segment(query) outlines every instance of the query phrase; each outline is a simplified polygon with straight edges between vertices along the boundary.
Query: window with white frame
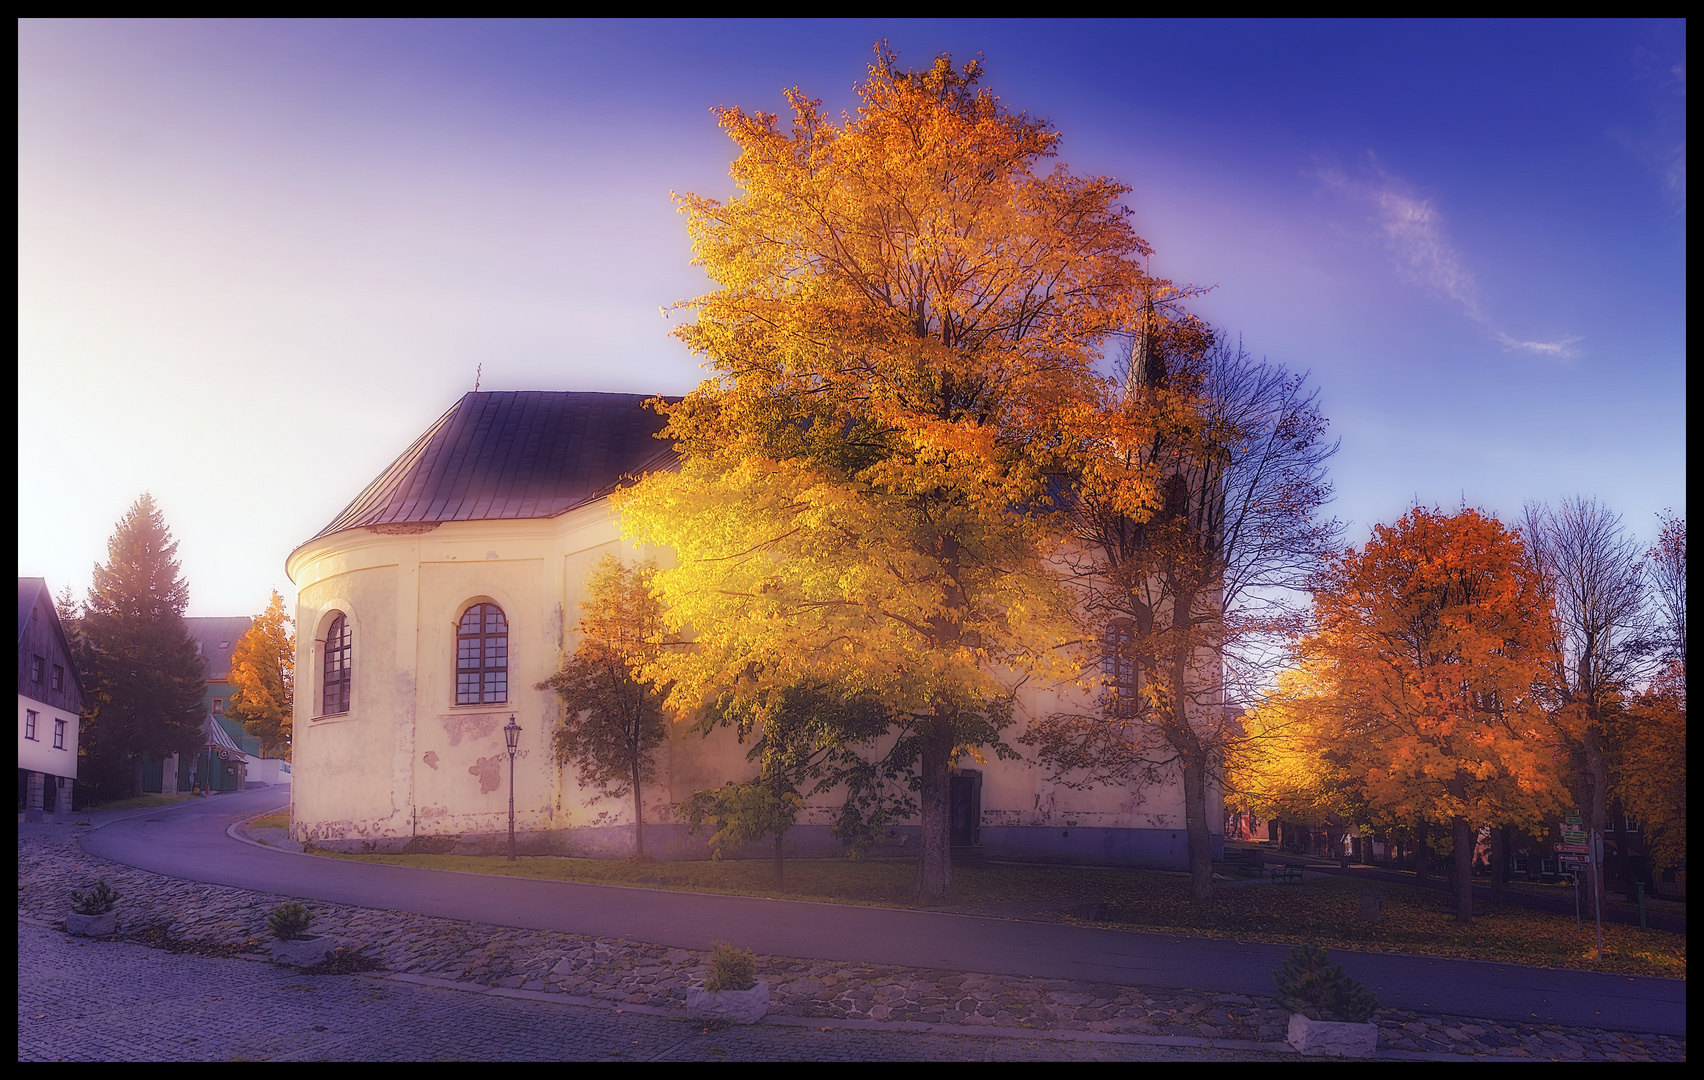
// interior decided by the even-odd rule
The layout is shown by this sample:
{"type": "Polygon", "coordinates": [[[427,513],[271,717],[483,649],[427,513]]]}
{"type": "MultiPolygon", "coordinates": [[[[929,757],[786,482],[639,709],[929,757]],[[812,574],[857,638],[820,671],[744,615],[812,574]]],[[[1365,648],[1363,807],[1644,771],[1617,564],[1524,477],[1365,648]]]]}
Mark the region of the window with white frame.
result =
{"type": "Polygon", "coordinates": [[[59,719],[55,719],[53,747],[57,749],[65,749],[65,741],[66,721],[59,719]]]}
{"type": "Polygon", "coordinates": [[[26,710],[26,717],[25,738],[29,740],[37,740],[36,730],[38,718],[37,712],[33,710],[26,710]]]}
{"type": "Polygon", "coordinates": [[[456,705],[507,703],[508,647],[508,626],[504,612],[495,603],[478,603],[469,607],[458,622],[457,635],[456,705]]]}
{"type": "Polygon", "coordinates": [[[346,616],[339,612],[328,627],[324,650],[324,663],[322,677],[322,715],[346,714],[350,708],[352,675],[351,665],[352,649],[351,635],[346,616]]]}

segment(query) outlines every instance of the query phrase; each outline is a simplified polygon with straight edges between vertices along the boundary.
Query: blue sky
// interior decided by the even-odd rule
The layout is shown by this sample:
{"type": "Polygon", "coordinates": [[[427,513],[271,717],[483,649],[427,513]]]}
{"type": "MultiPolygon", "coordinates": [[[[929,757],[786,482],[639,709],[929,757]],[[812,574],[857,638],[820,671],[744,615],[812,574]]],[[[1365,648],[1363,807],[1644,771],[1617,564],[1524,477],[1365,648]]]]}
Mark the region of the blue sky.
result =
{"type": "Polygon", "coordinates": [[[194,615],[256,614],[273,587],[293,597],[282,563],[483,373],[482,388],[684,393],[702,376],[658,308],[703,291],[670,191],[729,196],[731,147],[709,111],[720,104],[780,112],[789,85],[845,110],[879,39],[911,65],[983,54],[989,85],[1012,107],[1050,120],[1071,168],[1127,182],[1137,231],[1153,245],[1155,274],[1214,287],[1194,309],[1273,362],[1310,371],[1342,448],[1331,468],[1351,543],[1413,504],[1475,505],[1515,521],[1524,501],[1595,495],[1649,541],[1665,506],[1684,514],[1685,27],[1682,22],[863,22],[24,22],[20,24],[19,572],[83,592],[115,522],[143,489],[154,493],[178,539],[194,615]]]}

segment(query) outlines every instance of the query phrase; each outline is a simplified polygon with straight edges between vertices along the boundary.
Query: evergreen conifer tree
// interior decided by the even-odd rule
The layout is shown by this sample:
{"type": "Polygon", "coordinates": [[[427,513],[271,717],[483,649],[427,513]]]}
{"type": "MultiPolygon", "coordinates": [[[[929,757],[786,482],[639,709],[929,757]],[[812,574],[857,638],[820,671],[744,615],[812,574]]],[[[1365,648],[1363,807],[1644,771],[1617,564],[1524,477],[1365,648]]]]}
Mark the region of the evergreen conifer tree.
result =
{"type": "Polygon", "coordinates": [[[202,744],[204,666],[182,618],[189,594],[174,556],[178,547],[150,495],[144,493],[117,525],[109,543],[108,563],[95,566],[81,625],[87,665],[87,720],[81,737],[88,749],[96,799],[141,794],[144,754],[158,759],[173,753],[193,754],[202,744]]]}

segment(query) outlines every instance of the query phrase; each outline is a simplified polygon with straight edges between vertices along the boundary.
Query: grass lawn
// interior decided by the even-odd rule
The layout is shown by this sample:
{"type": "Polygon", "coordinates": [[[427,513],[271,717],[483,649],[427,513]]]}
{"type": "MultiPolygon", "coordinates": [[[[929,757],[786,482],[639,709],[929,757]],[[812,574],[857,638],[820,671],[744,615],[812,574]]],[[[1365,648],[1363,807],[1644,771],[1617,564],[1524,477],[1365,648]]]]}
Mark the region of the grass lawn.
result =
{"type": "Polygon", "coordinates": [[[290,824],[289,817],[289,810],[285,808],[253,820],[248,823],[251,827],[288,829],[290,824]]]}
{"type": "MultiPolygon", "coordinates": [[[[1685,936],[1606,923],[1603,962],[1595,959],[1595,927],[1577,931],[1572,917],[1502,905],[1476,904],[1473,924],[1461,926],[1444,907],[1445,894],[1408,885],[1318,875],[1300,884],[1249,883],[1217,886],[1212,903],[1198,908],[1188,900],[1189,878],[1179,873],[989,862],[954,867],[954,888],[945,907],[1004,902],[1100,902],[1100,925],[1186,935],[1292,943],[1312,942],[1331,947],[1685,978],[1685,936]],[[1368,891],[1382,896],[1383,920],[1378,926],[1357,922],[1358,897],[1368,891]]],[[[865,905],[910,907],[917,863],[910,858],[787,860],[785,889],[775,890],[768,861],[662,862],[523,857],[511,864],[499,856],[405,855],[337,855],[360,861],[546,879],[865,905]]]]}

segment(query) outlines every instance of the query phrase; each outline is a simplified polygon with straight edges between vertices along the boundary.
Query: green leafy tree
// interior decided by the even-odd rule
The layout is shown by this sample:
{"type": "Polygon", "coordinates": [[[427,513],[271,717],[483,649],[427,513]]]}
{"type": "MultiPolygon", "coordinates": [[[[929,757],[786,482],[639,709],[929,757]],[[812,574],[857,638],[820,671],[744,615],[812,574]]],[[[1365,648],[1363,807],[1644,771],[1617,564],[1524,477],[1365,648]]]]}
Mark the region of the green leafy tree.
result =
{"type": "Polygon", "coordinates": [[[558,762],[575,766],[581,786],[597,788],[600,797],[619,798],[632,794],[636,858],[644,859],[642,785],[655,777],[654,752],[668,737],[668,723],[662,705],[668,687],[654,685],[641,672],[655,658],[662,644],[661,606],[651,593],[654,564],[630,567],[607,555],[595,566],[582,608],[577,648],[558,673],[536,687],[555,691],[565,710],[554,740],[558,762]]]}
{"type": "Polygon", "coordinates": [[[233,650],[229,680],[234,688],[227,714],[241,721],[247,730],[261,741],[263,753],[281,755],[289,761],[292,743],[294,658],[296,645],[293,620],[285,613],[282,597],[273,590],[268,608],[258,616],[233,650]]]}
{"type": "Polygon", "coordinates": [[[192,754],[202,745],[204,666],[182,617],[189,596],[175,557],[177,546],[151,496],[144,493],[116,526],[106,566],[96,566],[79,628],[87,662],[87,720],[79,741],[88,746],[96,799],[141,794],[144,755],[162,758],[173,753],[192,754]]]}
{"type": "Polygon", "coordinates": [[[705,734],[720,726],[736,727],[741,741],[754,740],[747,759],[760,765],[757,778],[695,793],[685,806],[694,831],[710,823],[714,828],[709,840],[713,856],[721,859],[723,850],[766,839],[772,840],[775,886],[784,886],[783,838],[796,822],[805,798],[840,787],[846,795],[833,831],[855,855],[861,853],[871,837],[888,822],[916,810],[902,779],[910,752],[894,743],[885,755],[876,756],[873,748],[894,722],[888,709],[871,693],[839,693],[821,685],[801,684],[768,691],[748,699],[727,693],[699,721],[705,734]]]}

